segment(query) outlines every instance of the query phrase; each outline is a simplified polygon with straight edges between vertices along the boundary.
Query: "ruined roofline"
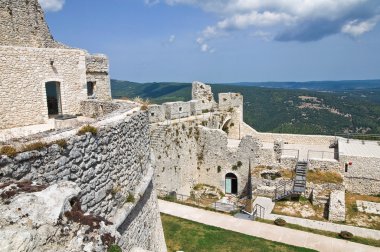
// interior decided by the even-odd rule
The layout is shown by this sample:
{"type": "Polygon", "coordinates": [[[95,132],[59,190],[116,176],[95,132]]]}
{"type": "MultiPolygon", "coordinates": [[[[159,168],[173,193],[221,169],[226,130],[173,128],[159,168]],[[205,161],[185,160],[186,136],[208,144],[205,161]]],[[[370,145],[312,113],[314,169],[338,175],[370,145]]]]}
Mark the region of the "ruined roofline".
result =
{"type": "Polygon", "coordinates": [[[48,48],[69,48],[69,47],[59,42],[55,41],[45,20],[44,12],[38,1],[39,0],[0,0],[0,46],[16,46],[25,47],[48,48]]]}

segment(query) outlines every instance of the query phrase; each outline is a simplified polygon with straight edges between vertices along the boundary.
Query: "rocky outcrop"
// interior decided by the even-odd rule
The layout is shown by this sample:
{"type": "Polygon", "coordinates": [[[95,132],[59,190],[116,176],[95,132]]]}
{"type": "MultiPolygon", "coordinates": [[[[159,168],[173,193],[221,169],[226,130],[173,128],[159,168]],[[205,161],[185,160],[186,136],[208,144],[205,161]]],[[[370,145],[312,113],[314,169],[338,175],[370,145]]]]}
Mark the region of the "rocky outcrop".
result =
{"type": "MultiPolygon", "coordinates": [[[[115,230],[112,226],[105,226],[107,222],[90,215],[82,216],[82,220],[86,219],[98,220],[99,224],[96,229],[92,228],[88,225],[69,218],[67,213],[72,213],[77,206],[73,205],[74,200],[79,196],[80,188],[73,182],[64,181],[53,185],[39,192],[27,193],[22,193],[13,197],[5,204],[0,205],[1,216],[0,217],[0,247],[6,251],[105,251],[110,244],[115,242],[117,234],[115,230]]],[[[18,185],[15,183],[7,186],[1,189],[2,192],[16,189],[18,185]]]]}

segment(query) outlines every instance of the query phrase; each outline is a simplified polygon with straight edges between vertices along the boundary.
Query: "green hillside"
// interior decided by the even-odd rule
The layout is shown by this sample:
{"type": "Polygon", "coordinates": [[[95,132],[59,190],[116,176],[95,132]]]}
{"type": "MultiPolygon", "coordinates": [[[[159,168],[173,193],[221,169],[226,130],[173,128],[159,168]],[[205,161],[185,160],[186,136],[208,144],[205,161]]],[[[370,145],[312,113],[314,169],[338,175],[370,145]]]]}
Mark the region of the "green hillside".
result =
{"type": "MultiPolygon", "coordinates": [[[[341,133],[348,131],[357,133],[380,134],[380,101],[378,101],[380,94],[380,89],[354,90],[344,90],[324,92],[318,91],[254,87],[255,86],[221,85],[212,85],[214,94],[222,92],[240,92],[244,97],[244,121],[259,131],[268,132],[294,133],[301,134],[330,134],[341,133]]],[[[144,98],[148,98],[155,103],[161,103],[169,101],[176,101],[181,100],[186,101],[191,99],[191,83],[152,83],[142,84],[130,82],[116,81],[112,81],[112,91],[114,98],[128,97],[130,98],[138,96],[144,98]]]]}

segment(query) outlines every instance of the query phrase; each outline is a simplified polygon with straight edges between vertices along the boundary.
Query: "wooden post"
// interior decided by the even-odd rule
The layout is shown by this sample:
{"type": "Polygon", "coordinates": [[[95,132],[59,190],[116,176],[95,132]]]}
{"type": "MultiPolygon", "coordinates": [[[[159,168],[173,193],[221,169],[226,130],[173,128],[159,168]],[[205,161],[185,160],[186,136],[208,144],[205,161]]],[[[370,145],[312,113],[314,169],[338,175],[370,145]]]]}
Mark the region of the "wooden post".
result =
{"type": "Polygon", "coordinates": [[[249,169],[248,173],[247,190],[247,198],[245,210],[247,212],[252,213],[252,186],[251,169],[251,162],[249,158],[249,169]]]}

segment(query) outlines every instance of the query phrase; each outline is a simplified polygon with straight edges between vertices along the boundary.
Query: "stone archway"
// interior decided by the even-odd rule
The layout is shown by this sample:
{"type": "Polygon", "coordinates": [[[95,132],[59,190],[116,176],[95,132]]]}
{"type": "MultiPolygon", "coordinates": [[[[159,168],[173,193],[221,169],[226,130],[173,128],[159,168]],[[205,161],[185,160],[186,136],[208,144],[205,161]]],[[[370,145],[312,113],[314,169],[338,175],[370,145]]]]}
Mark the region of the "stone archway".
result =
{"type": "Polygon", "coordinates": [[[223,121],[224,122],[220,125],[219,129],[222,129],[223,131],[223,128],[227,127],[229,123],[230,123],[232,118],[229,116],[223,121]]]}
{"type": "Polygon", "coordinates": [[[238,194],[238,181],[237,176],[233,173],[227,173],[225,176],[225,193],[228,194],[238,194]]]}

